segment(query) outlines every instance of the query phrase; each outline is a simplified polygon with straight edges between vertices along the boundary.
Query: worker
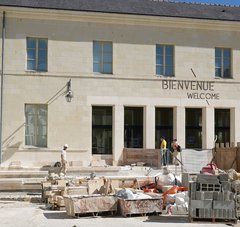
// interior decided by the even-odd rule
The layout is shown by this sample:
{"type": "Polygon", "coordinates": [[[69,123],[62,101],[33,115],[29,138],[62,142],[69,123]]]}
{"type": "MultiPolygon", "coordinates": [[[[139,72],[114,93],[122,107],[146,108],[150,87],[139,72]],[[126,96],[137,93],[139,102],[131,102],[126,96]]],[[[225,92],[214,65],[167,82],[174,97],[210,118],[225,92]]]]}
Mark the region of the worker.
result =
{"type": "Polygon", "coordinates": [[[168,156],[167,147],[167,143],[164,137],[162,136],[160,139],[161,145],[160,143],[161,155],[162,159],[161,162],[163,166],[166,166],[168,163],[168,156]]]}
{"type": "Polygon", "coordinates": [[[66,152],[68,148],[68,146],[66,143],[63,147],[62,151],[61,152],[61,166],[60,173],[64,173],[62,174],[66,175],[67,168],[66,167],[67,163],[66,152]]]}
{"type": "Polygon", "coordinates": [[[177,139],[173,139],[171,146],[173,150],[172,154],[173,158],[173,164],[175,165],[179,165],[179,163],[177,157],[179,152],[180,146],[177,141],[177,139]]]}

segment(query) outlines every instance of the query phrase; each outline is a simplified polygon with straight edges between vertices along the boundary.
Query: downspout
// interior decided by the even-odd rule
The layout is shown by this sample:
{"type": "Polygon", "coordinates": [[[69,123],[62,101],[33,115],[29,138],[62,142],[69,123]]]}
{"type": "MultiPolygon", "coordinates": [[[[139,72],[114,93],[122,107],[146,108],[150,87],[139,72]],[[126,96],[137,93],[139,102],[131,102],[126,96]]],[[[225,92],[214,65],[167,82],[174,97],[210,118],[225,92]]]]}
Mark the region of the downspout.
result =
{"type": "Polygon", "coordinates": [[[2,137],[3,121],[3,86],[4,68],[4,54],[5,34],[6,30],[5,25],[5,11],[3,11],[2,22],[2,51],[1,58],[2,56],[1,67],[1,93],[0,110],[0,165],[2,162],[2,145],[3,145],[2,141],[2,137]]]}

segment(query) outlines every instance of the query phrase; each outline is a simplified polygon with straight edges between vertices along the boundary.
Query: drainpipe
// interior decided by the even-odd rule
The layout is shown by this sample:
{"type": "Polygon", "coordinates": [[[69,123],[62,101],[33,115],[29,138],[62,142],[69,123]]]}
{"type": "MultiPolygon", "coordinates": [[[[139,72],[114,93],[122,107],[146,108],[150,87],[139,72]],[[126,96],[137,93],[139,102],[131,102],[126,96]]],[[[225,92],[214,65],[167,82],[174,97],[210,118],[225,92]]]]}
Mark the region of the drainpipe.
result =
{"type": "Polygon", "coordinates": [[[5,35],[6,30],[5,25],[5,11],[3,12],[2,21],[2,51],[1,58],[2,56],[1,67],[1,93],[0,110],[0,165],[2,162],[2,137],[3,121],[3,89],[3,84],[4,68],[4,51],[5,35]]]}

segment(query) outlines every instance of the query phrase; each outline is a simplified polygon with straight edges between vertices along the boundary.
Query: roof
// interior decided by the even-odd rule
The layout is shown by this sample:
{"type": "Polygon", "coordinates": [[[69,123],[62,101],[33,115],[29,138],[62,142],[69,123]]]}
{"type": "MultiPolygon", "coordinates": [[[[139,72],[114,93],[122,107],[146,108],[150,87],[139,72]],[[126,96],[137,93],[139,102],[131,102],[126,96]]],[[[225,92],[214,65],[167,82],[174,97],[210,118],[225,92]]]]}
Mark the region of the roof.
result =
{"type": "Polygon", "coordinates": [[[160,0],[0,0],[0,6],[20,7],[42,9],[68,10],[73,11],[98,12],[105,13],[115,13],[122,14],[143,15],[156,16],[175,17],[185,18],[206,19],[214,20],[233,21],[240,21],[240,6],[213,5],[209,4],[192,3],[176,2],[160,0]]]}

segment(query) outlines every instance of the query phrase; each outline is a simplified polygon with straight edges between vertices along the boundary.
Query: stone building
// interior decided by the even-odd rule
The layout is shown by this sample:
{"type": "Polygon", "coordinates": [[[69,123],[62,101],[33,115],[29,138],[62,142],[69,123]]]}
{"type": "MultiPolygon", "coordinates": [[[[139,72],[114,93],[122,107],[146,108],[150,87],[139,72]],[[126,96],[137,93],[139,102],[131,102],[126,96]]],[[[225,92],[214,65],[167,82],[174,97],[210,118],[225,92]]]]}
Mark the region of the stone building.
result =
{"type": "Polygon", "coordinates": [[[83,165],[88,165],[94,156],[121,164],[123,148],[158,148],[160,137],[165,136],[169,144],[176,137],[183,148],[212,149],[216,134],[218,143],[237,143],[240,138],[240,8],[220,5],[209,5],[147,0],[47,0],[36,1],[18,0],[1,0],[0,4],[2,33],[0,42],[4,41],[4,48],[1,48],[1,58],[3,62],[2,143],[2,163],[6,165],[13,161],[20,161],[24,165],[33,165],[37,166],[57,161],[60,157],[59,151],[64,143],[69,144],[68,161],[81,161],[83,165]]]}

